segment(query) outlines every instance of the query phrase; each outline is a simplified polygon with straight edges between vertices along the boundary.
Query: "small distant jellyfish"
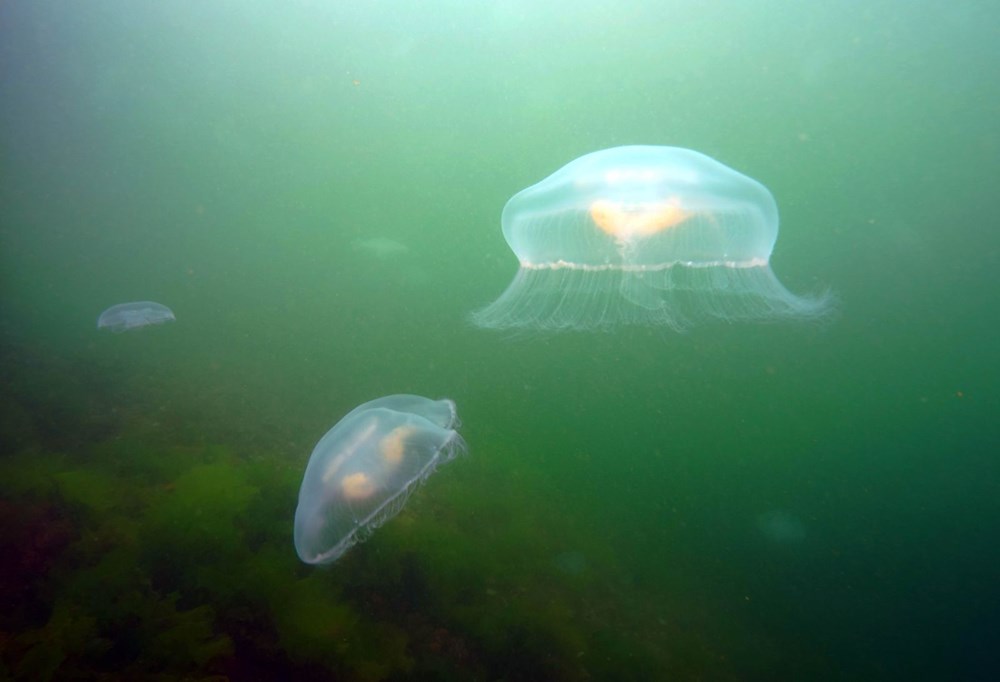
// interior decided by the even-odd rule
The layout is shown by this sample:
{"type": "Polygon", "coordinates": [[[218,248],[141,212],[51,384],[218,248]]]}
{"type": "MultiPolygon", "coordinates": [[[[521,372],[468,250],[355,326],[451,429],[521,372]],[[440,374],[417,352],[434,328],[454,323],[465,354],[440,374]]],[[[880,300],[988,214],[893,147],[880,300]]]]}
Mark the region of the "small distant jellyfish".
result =
{"type": "Polygon", "coordinates": [[[410,493],[439,467],[466,450],[465,442],[455,430],[459,423],[454,402],[446,399],[435,400],[413,395],[392,395],[365,403],[352,410],[321,438],[311,454],[300,489],[294,524],[294,543],[299,559],[308,564],[327,564],[336,560],[354,545],[367,539],[373,531],[401,511],[410,493]]]}
{"type": "Polygon", "coordinates": [[[143,327],[175,321],[175,315],[171,309],[161,304],[150,301],[141,301],[115,305],[107,309],[98,317],[97,329],[109,329],[113,332],[118,333],[143,327]]]}
{"type": "Polygon", "coordinates": [[[496,301],[471,315],[473,323],[484,328],[573,329],[607,329],[622,325],[666,326],[681,331],[700,321],[715,319],[730,321],[820,317],[829,310],[829,296],[802,297],[791,294],[773,274],[768,263],[778,234],[778,210],[772,195],[762,184],[697,151],[665,146],[626,146],[590,153],[573,161],[540,182],[517,193],[502,209],[503,236],[521,263],[516,277],[496,301]]]}
{"type": "Polygon", "coordinates": [[[781,510],[771,510],[757,516],[755,522],[758,531],[770,542],[781,545],[787,545],[800,543],[806,538],[806,529],[804,523],[795,515],[789,512],[781,510]]]}
{"type": "Polygon", "coordinates": [[[410,249],[407,245],[389,238],[383,237],[374,237],[366,239],[357,239],[352,242],[353,250],[363,253],[380,261],[386,261],[398,259],[408,253],[410,249]]]}

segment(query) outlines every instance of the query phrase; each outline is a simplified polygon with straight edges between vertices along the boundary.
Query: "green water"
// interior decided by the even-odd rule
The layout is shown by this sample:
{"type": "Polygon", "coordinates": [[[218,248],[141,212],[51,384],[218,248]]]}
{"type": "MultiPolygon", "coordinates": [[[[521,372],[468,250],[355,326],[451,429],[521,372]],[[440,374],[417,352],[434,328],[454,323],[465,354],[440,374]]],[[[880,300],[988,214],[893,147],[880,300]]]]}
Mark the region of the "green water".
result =
{"type": "Polygon", "coordinates": [[[994,679],[998,676],[1000,463],[996,190],[1000,169],[1000,9],[991,2],[426,2],[14,2],[0,4],[0,330],[2,341],[0,500],[0,679],[177,679],[830,680],[994,679]],[[778,202],[783,222],[771,266],[793,293],[833,290],[838,311],[824,323],[704,325],[684,334],[654,329],[512,337],[471,327],[467,315],[500,295],[518,267],[499,230],[505,200],[582,154],[627,143],[695,148],[766,184],[778,202]],[[394,520],[327,569],[302,566],[292,548],[291,527],[301,475],[314,443],[358,403],[393,392],[455,399],[470,453],[438,471],[394,520]],[[177,323],[119,335],[97,332],[96,318],[108,305],[147,298],[170,305],[177,323]],[[777,511],[797,532],[770,537],[759,522],[777,511]],[[408,247],[382,257],[357,244],[377,237],[408,247]]]}

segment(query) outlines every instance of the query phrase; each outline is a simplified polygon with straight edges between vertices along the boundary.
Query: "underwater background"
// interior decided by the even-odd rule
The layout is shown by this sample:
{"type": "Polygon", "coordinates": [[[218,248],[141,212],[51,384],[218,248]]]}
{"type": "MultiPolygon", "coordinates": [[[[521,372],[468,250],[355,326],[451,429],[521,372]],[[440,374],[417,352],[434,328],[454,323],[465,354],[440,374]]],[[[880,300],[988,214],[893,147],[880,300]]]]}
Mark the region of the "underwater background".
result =
{"type": "Polygon", "coordinates": [[[469,680],[991,680],[1000,677],[1000,397],[997,192],[1000,183],[1000,5],[990,1],[685,2],[374,1],[14,0],[0,4],[0,680],[132,679],[469,680]],[[706,324],[682,334],[654,327],[516,337],[474,328],[467,315],[499,296],[518,268],[498,224],[505,200],[582,154],[627,143],[694,148],[766,184],[778,202],[782,223],[771,266],[793,293],[834,292],[837,312],[824,322],[706,324]],[[436,472],[399,515],[328,568],[302,565],[292,547],[292,522],[303,471],[315,442],[354,406],[394,392],[455,400],[470,452],[436,472]],[[95,329],[102,309],[136,299],[170,305],[177,322],[118,335],[95,329]]]}

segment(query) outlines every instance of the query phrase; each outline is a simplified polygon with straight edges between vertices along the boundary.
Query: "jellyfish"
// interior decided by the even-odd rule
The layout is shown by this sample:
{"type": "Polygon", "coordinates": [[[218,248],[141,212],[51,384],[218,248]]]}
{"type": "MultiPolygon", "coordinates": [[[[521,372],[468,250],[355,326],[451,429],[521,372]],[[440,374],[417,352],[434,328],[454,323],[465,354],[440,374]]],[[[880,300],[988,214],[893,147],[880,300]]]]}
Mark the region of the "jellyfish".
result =
{"type": "Polygon", "coordinates": [[[407,245],[389,238],[383,237],[375,237],[366,239],[357,239],[352,242],[353,249],[379,261],[385,261],[394,260],[408,253],[410,249],[407,245]]]}
{"type": "Polygon", "coordinates": [[[772,195],[762,184],[697,151],[665,146],[624,146],[591,153],[574,160],[540,182],[519,192],[506,203],[501,217],[503,235],[521,264],[515,278],[496,301],[470,315],[473,323],[483,328],[584,329],[607,329],[623,325],[665,326],[680,331],[702,321],[716,319],[727,321],[820,317],[829,310],[829,294],[798,296],[788,291],[772,273],[769,262],[778,232],[778,210],[772,195]]]}
{"type": "Polygon", "coordinates": [[[175,316],[172,310],[166,306],[152,301],[140,301],[115,305],[102,312],[98,319],[97,324],[98,329],[109,329],[114,332],[118,333],[143,327],[175,321],[175,316]]]}
{"type": "Polygon", "coordinates": [[[806,538],[806,529],[804,523],[795,515],[790,512],[782,510],[771,510],[757,516],[755,522],[756,528],[768,541],[780,545],[787,545],[800,543],[806,538]]]}
{"type": "Polygon", "coordinates": [[[336,560],[354,545],[367,539],[373,531],[401,511],[412,491],[440,466],[465,451],[466,445],[456,430],[458,419],[454,402],[447,399],[435,400],[413,395],[391,395],[362,404],[351,411],[323,436],[314,448],[306,467],[294,520],[294,543],[299,559],[308,564],[327,564],[336,560]]]}
{"type": "Polygon", "coordinates": [[[581,575],[587,571],[588,563],[585,556],[582,552],[575,550],[558,553],[553,559],[553,563],[559,571],[567,575],[576,576],[581,575]]]}

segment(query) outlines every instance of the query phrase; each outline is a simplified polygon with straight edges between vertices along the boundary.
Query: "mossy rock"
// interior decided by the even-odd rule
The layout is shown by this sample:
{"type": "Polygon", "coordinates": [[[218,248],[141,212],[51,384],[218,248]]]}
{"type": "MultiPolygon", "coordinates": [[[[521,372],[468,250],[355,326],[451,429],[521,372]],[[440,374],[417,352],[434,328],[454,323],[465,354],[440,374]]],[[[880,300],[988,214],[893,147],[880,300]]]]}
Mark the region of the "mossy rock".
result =
{"type": "Polygon", "coordinates": [[[190,552],[195,553],[206,551],[217,554],[230,554],[242,545],[242,531],[236,521],[258,494],[258,489],[247,482],[245,474],[237,464],[228,462],[217,462],[197,466],[180,475],[169,487],[162,501],[150,509],[147,518],[146,537],[142,540],[149,545],[167,547],[174,553],[190,552]]]}
{"type": "Polygon", "coordinates": [[[56,473],[53,478],[62,497],[69,503],[81,505],[89,511],[103,513],[112,509],[120,500],[120,488],[122,484],[114,478],[102,472],[88,469],[78,469],[56,473]]]}
{"type": "Polygon", "coordinates": [[[353,610],[340,596],[324,572],[319,571],[308,577],[294,581],[271,606],[282,647],[292,659],[301,662],[318,662],[332,672],[347,676],[351,679],[375,682],[408,672],[413,668],[414,662],[407,652],[409,639],[405,632],[391,622],[366,620],[353,610]]]}

